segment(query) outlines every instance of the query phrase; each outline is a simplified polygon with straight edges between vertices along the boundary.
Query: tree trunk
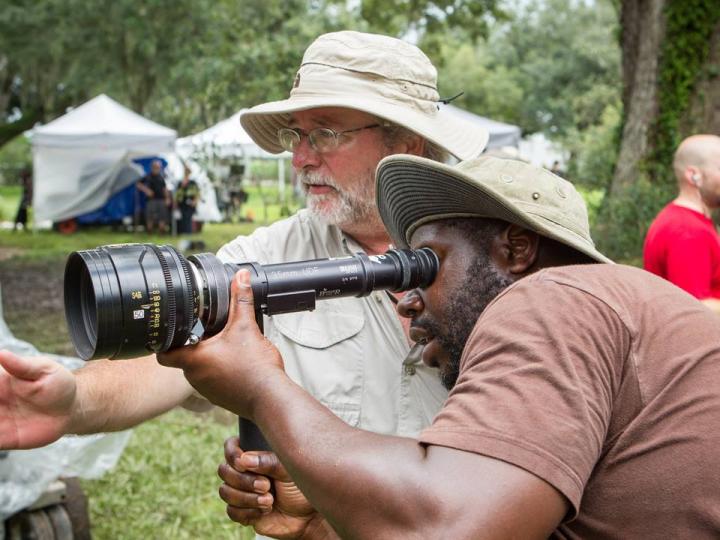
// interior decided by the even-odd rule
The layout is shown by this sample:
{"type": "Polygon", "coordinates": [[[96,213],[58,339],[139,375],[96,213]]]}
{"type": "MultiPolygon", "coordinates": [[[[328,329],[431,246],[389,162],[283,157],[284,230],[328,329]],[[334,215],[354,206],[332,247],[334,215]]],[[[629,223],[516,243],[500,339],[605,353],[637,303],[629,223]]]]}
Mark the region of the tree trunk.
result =
{"type": "Polygon", "coordinates": [[[665,29],[663,13],[666,0],[623,0],[621,7],[621,39],[623,86],[623,102],[625,114],[621,144],[610,193],[620,193],[638,178],[640,160],[651,152],[650,129],[657,115],[658,107],[658,78],[659,56],[665,29]]]}
{"type": "Polygon", "coordinates": [[[676,193],[676,185],[672,169],[673,154],[682,139],[693,133],[720,133],[720,2],[716,0],[621,0],[621,38],[624,118],[617,164],[593,233],[602,250],[610,257],[634,263],[638,262],[647,228],[656,214],[676,193]]]}
{"type": "Polygon", "coordinates": [[[696,133],[720,134],[720,20],[718,20],[711,39],[709,56],[702,74],[693,94],[687,112],[681,120],[680,126],[681,132],[685,135],[696,133]]]}

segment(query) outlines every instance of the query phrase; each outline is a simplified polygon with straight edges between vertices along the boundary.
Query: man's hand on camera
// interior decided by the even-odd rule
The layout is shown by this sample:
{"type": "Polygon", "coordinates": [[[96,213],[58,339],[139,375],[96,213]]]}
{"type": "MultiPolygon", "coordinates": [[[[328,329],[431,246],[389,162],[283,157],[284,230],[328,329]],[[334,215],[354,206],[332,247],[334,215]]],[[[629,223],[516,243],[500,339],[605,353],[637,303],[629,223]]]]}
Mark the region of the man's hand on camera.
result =
{"type": "Polygon", "coordinates": [[[276,348],[262,335],[255,321],[252,290],[250,286],[250,276],[248,270],[240,270],[232,282],[230,308],[226,325],[219,334],[194,346],[182,347],[156,356],[162,365],[183,369],[186,378],[195,389],[213,403],[246,418],[252,419],[254,398],[278,377],[285,377],[282,359],[276,348]]]}
{"type": "Polygon", "coordinates": [[[322,519],[295,484],[274,453],[270,452],[243,452],[239,446],[237,436],[225,441],[225,455],[226,463],[219,465],[218,474],[224,482],[219,491],[220,496],[227,504],[227,514],[232,520],[242,524],[252,526],[258,534],[284,539],[309,538],[317,528],[318,522],[322,519]],[[270,491],[271,484],[270,477],[275,490],[274,496],[270,491]]]}
{"type": "Polygon", "coordinates": [[[55,441],[63,435],[71,417],[76,396],[76,381],[72,373],[60,364],[43,357],[20,357],[7,351],[0,351],[0,449],[23,449],[43,446],[55,441]]]}

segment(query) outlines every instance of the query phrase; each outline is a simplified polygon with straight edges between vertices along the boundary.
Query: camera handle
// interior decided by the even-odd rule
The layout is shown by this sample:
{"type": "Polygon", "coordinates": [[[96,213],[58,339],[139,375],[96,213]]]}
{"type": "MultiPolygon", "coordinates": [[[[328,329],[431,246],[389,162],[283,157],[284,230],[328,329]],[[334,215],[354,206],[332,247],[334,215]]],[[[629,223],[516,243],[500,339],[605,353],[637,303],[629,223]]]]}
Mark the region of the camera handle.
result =
{"type": "MultiPolygon", "coordinates": [[[[263,450],[272,451],[258,426],[254,423],[244,418],[239,418],[239,436],[240,446],[244,451],[251,450],[263,450]]],[[[255,307],[255,319],[260,331],[264,334],[263,314],[260,304],[256,302],[255,307]]],[[[255,294],[255,290],[252,291],[256,299],[261,297],[255,294]]],[[[256,286],[253,279],[253,290],[256,286]]]]}

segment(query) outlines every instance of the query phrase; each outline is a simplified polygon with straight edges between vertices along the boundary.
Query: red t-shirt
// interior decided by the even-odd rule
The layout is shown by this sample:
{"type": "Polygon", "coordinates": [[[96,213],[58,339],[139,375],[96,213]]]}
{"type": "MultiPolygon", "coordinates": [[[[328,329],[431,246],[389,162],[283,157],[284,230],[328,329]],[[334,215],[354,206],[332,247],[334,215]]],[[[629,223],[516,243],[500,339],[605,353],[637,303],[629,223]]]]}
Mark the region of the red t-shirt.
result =
{"type": "Polygon", "coordinates": [[[651,225],[646,236],[644,248],[644,268],[670,281],[699,299],[712,298],[720,298],[720,240],[712,220],[697,211],[671,203],[660,212],[651,225]]]}

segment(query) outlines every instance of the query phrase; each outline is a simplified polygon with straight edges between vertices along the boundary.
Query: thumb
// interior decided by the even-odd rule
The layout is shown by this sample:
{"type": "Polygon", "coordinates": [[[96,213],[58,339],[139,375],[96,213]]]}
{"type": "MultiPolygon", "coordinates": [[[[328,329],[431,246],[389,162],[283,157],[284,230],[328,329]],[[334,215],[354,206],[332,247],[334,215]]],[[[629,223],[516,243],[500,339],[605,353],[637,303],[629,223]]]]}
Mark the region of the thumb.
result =
{"type": "Polygon", "coordinates": [[[28,381],[33,381],[39,379],[45,374],[53,370],[56,365],[53,361],[42,357],[38,357],[26,358],[18,356],[8,351],[0,351],[0,366],[11,375],[17,378],[28,381]]]}
{"type": "Polygon", "coordinates": [[[255,319],[255,313],[253,292],[251,286],[251,279],[250,272],[245,269],[241,269],[235,275],[231,284],[231,299],[229,308],[228,319],[225,328],[226,331],[248,331],[252,332],[254,327],[255,333],[260,334],[255,319]]]}

